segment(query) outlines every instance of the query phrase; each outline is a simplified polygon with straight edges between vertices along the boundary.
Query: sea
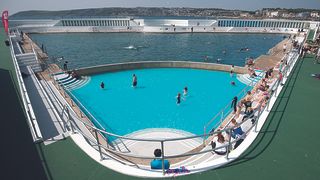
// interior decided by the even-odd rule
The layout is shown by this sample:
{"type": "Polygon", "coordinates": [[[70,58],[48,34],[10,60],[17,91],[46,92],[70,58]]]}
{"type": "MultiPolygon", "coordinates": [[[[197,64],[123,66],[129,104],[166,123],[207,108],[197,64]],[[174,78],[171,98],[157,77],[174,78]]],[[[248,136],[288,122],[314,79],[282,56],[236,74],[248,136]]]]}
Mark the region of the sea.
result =
{"type": "Polygon", "coordinates": [[[41,47],[46,51],[49,57],[48,63],[55,63],[62,66],[65,61],[68,61],[69,68],[74,69],[100,65],[114,63],[125,62],[148,61],[185,61],[206,62],[227,64],[239,66],[244,66],[247,58],[255,58],[268,53],[269,49],[273,47],[278,43],[283,40],[284,34],[253,34],[217,33],[60,33],[58,34],[31,34],[31,38],[41,47]],[[64,57],[62,61],[60,57],[64,57]]]}

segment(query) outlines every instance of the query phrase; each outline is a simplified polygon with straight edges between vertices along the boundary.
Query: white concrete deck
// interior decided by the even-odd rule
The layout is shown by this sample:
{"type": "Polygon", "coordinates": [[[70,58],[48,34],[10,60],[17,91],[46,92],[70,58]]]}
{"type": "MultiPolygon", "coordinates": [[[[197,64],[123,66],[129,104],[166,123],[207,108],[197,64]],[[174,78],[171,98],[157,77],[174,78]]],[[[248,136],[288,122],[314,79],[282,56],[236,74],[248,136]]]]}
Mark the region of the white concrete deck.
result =
{"type": "MultiPolygon", "coordinates": [[[[112,143],[117,145],[120,151],[125,152],[132,154],[144,156],[148,156],[152,157],[154,150],[158,148],[161,149],[161,142],[138,141],[128,140],[123,140],[120,143],[119,140],[114,140],[116,141],[112,143]]],[[[175,138],[179,138],[189,136],[193,136],[195,135],[183,131],[171,129],[164,129],[160,128],[158,129],[147,129],[130,134],[127,136],[131,138],[144,139],[158,139],[165,138],[163,139],[175,138]]],[[[166,156],[182,154],[192,150],[202,144],[202,138],[196,138],[194,139],[183,140],[166,142],[165,141],[164,146],[165,151],[164,152],[166,156]]]]}

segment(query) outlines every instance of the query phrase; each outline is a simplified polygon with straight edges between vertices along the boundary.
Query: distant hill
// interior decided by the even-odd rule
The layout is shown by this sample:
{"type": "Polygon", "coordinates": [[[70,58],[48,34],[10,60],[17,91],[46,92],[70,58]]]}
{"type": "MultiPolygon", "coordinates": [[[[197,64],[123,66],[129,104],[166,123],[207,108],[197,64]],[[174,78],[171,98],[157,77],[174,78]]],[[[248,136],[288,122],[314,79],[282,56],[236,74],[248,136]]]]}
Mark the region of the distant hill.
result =
{"type": "Polygon", "coordinates": [[[241,15],[246,15],[243,17],[261,17],[263,11],[280,11],[290,13],[313,12],[319,12],[320,14],[320,9],[304,9],[300,8],[296,9],[270,8],[265,8],[261,10],[253,11],[236,10],[232,10],[213,8],[176,8],[154,7],[144,7],[128,8],[114,7],[112,8],[106,8],[84,9],[67,10],[57,11],[38,11],[32,10],[19,12],[10,16],[9,19],[59,19],[64,18],[87,17],[145,17],[149,16],[156,17],[160,16],[163,17],[175,17],[179,16],[188,17],[241,17],[241,15]]]}
{"type": "Polygon", "coordinates": [[[147,7],[125,8],[115,7],[113,8],[107,8],[85,9],[70,10],[56,11],[38,11],[32,10],[19,12],[10,16],[9,19],[58,19],[62,18],[83,17],[89,17],[110,16],[108,17],[117,16],[127,17],[130,16],[217,16],[226,14],[230,14],[232,15],[234,11],[239,11],[237,10],[229,10],[210,8],[169,8],[153,7],[155,8],[150,7],[146,8],[147,7]]]}

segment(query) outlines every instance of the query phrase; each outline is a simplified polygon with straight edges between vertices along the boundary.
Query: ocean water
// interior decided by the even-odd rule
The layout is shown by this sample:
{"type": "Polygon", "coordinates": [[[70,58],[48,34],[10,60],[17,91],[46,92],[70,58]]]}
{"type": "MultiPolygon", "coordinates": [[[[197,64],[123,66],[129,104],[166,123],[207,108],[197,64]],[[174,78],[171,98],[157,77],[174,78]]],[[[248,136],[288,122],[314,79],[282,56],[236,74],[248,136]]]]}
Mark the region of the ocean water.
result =
{"type": "MultiPolygon", "coordinates": [[[[223,108],[246,86],[238,81],[236,76],[231,77],[229,73],[225,72],[192,69],[170,68],[157,68],[155,69],[143,69],[91,75],[91,80],[88,84],[71,92],[82,103],[107,131],[121,135],[125,135],[140,130],[148,128],[171,128],[186,131],[195,134],[203,134],[204,125],[210,120],[223,108]],[[132,88],[132,75],[136,73],[138,80],[138,87],[132,88]],[[180,92],[182,96],[182,100],[180,105],[176,105],[176,96],[180,92]],[[188,95],[184,97],[183,92],[184,86],[188,86],[188,95]],[[105,89],[99,88],[102,81],[105,85],[105,89]],[[230,84],[231,81],[235,81],[236,87],[230,84]]],[[[221,120],[218,117],[217,121],[221,120]]]]}
{"type": "MultiPolygon", "coordinates": [[[[203,62],[207,56],[207,62],[216,62],[219,58],[223,64],[232,64],[242,66],[245,64],[245,59],[249,57],[257,57],[268,52],[268,50],[274,46],[283,39],[283,35],[277,34],[238,34],[216,33],[190,33],[172,34],[150,33],[64,33],[60,34],[32,34],[31,37],[40,47],[43,44],[48,53],[49,57],[62,57],[69,62],[69,68],[78,68],[112,63],[140,61],[160,61],[175,60],[203,62]],[[239,51],[239,49],[249,47],[250,51],[239,51]]],[[[64,62],[56,62],[61,66],[64,62]]]]}

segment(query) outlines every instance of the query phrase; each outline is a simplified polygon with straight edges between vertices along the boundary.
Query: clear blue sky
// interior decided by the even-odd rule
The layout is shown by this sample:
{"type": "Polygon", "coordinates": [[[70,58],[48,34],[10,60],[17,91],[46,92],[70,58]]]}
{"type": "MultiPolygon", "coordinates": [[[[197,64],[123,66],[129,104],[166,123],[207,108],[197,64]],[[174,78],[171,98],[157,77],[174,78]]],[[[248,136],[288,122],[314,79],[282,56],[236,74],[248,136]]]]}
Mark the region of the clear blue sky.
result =
{"type": "Polygon", "coordinates": [[[0,0],[0,11],[9,10],[9,14],[13,14],[20,11],[31,10],[58,10],[75,9],[90,8],[113,7],[192,7],[199,8],[203,7],[210,8],[238,9],[245,10],[253,10],[260,9],[266,7],[296,8],[307,8],[320,9],[320,0],[0,0]]]}

